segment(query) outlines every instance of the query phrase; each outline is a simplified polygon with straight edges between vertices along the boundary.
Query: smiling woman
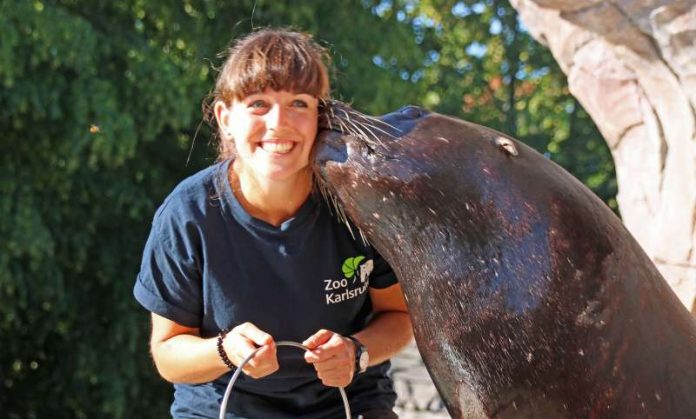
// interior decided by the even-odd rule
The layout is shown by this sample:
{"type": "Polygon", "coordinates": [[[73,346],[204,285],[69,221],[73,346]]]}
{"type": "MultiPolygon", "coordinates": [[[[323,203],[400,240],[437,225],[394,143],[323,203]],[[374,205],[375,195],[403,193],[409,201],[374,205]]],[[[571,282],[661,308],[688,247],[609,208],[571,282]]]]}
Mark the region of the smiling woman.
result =
{"type": "MultiPolygon", "coordinates": [[[[264,30],[252,34],[234,46],[218,77],[213,96],[214,112],[210,112],[209,119],[213,124],[220,122],[217,107],[219,103],[229,105],[236,101],[253,100],[252,96],[270,91],[284,91],[294,93],[303,93],[315,99],[327,99],[330,91],[330,84],[326,65],[330,60],[326,51],[310,39],[308,35],[292,32],[285,32],[264,30]],[[214,115],[215,119],[210,118],[214,115]]],[[[234,154],[234,144],[223,140],[220,144],[220,158],[231,158],[234,154]]],[[[253,107],[264,107],[261,102],[253,107]]]]}
{"type": "Polygon", "coordinates": [[[222,101],[215,102],[215,114],[226,141],[234,141],[236,156],[232,172],[237,173],[243,171],[260,187],[269,188],[272,183],[278,181],[294,181],[298,176],[300,182],[306,183],[309,176],[308,159],[317,131],[318,109],[318,99],[308,94],[274,90],[266,88],[263,92],[252,94],[241,100],[234,99],[230,107],[222,101]]]}
{"type": "Polygon", "coordinates": [[[388,372],[390,358],[411,340],[411,327],[399,284],[389,264],[370,246],[354,238],[348,227],[333,216],[326,203],[312,195],[313,178],[307,162],[317,134],[319,103],[328,99],[329,89],[325,51],[306,34],[265,28],[240,40],[231,50],[219,76],[210,108],[221,139],[219,162],[183,181],[168,197],[156,213],[134,290],[135,298],[152,313],[151,352],[161,376],[174,384],[175,393],[171,411],[174,418],[203,417],[215,418],[231,373],[247,356],[259,350],[245,366],[229,408],[233,418],[339,418],[344,410],[340,394],[330,387],[346,387],[353,413],[368,418],[396,418],[392,410],[396,398],[388,372]],[[276,348],[276,341],[299,341],[309,349],[303,356],[276,348]]]}

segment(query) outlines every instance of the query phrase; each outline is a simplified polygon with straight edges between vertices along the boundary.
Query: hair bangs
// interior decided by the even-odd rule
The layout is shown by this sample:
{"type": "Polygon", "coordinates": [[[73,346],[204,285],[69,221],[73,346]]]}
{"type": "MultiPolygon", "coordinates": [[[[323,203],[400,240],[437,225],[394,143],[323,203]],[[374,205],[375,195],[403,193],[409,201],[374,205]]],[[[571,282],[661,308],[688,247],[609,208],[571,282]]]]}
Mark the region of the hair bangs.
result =
{"type": "Polygon", "coordinates": [[[327,98],[329,82],[322,57],[317,51],[308,50],[305,40],[278,36],[273,33],[267,33],[233,52],[236,58],[227,72],[226,94],[221,95],[225,101],[232,99],[239,100],[251,94],[262,92],[268,88],[275,90],[283,90],[295,93],[307,93],[319,98],[327,98]]]}

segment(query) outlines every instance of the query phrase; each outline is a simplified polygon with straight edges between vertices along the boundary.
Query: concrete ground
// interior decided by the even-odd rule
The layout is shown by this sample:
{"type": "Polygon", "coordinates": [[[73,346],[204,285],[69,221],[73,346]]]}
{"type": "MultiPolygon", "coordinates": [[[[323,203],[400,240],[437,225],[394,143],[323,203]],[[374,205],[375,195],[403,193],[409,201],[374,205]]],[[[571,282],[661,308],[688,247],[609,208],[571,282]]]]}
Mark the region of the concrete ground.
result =
{"type": "Polygon", "coordinates": [[[392,374],[396,391],[398,396],[395,409],[400,419],[433,419],[450,418],[425,368],[415,343],[413,343],[392,360],[392,374]]]}

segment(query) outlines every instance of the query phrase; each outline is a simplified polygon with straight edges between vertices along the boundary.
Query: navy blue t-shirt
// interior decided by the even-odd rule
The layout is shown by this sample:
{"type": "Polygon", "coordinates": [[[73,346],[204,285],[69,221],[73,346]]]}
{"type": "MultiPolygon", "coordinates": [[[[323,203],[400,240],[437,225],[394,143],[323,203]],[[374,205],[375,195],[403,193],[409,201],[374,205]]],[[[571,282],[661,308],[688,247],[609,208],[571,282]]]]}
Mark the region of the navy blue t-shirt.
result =
{"type": "MultiPolygon", "coordinates": [[[[207,168],[180,183],[157,210],[134,289],[135,298],[148,310],[185,326],[199,328],[202,337],[211,337],[245,322],[251,322],[277,340],[302,341],[323,328],[345,335],[357,332],[366,326],[372,310],[367,287],[385,288],[396,283],[396,278],[389,266],[373,248],[354,237],[347,227],[334,217],[324,200],[310,196],[294,217],[276,227],[249,215],[237,201],[227,180],[228,161],[207,168]]],[[[244,418],[343,418],[343,404],[337,389],[323,386],[313,367],[304,361],[302,350],[290,347],[278,347],[279,371],[261,379],[253,379],[242,374],[236,383],[227,411],[244,418]]],[[[171,410],[174,418],[208,417],[217,419],[221,400],[232,373],[228,373],[212,382],[198,385],[175,384],[175,395],[171,410]]],[[[368,368],[366,373],[358,375],[346,389],[351,408],[355,413],[376,408],[392,408],[396,397],[388,374],[389,362],[368,368]]]]}

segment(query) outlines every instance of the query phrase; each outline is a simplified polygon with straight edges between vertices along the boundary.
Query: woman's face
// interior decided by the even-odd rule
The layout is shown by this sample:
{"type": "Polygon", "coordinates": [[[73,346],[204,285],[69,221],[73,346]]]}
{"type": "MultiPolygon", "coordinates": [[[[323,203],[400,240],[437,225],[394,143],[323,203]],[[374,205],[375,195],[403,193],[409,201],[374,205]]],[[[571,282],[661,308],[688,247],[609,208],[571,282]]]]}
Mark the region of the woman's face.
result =
{"type": "Polygon", "coordinates": [[[287,180],[303,172],[308,165],[309,155],[317,134],[318,116],[318,101],[313,95],[267,89],[262,92],[250,95],[240,100],[236,100],[228,107],[222,102],[216,103],[215,110],[220,127],[233,138],[236,149],[236,158],[246,171],[251,171],[255,176],[273,180],[287,180]]]}

